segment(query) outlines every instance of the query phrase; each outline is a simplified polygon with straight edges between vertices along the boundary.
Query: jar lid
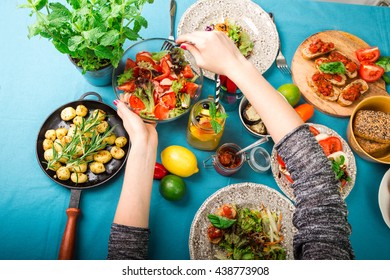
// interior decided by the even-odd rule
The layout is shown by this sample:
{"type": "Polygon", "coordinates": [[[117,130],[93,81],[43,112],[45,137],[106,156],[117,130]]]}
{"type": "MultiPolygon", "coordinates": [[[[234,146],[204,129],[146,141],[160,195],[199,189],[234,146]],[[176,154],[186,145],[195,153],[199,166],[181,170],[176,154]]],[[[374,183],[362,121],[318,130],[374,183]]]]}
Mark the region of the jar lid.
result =
{"type": "Polygon", "coordinates": [[[265,172],[270,168],[271,164],[270,154],[262,147],[256,147],[251,150],[249,154],[247,159],[248,163],[252,169],[256,172],[260,173],[265,172]]]}

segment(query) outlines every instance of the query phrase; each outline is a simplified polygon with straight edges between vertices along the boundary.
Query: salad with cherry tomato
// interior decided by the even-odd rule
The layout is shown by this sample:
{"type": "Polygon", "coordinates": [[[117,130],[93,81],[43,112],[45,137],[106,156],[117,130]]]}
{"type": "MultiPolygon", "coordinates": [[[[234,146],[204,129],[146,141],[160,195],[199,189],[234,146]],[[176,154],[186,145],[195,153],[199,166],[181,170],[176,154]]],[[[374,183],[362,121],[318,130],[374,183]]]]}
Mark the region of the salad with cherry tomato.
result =
{"type": "Polygon", "coordinates": [[[156,120],[164,120],[181,115],[189,109],[191,104],[191,98],[195,97],[199,86],[196,82],[199,76],[193,71],[189,63],[184,56],[184,51],[180,48],[176,47],[170,51],[166,50],[158,52],[152,52],[142,51],[137,53],[135,59],[127,58],[124,72],[118,76],[117,83],[117,89],[124,92],[120,94],[120,99],[129,105],[133,111],[145,119],[156,120]]]}

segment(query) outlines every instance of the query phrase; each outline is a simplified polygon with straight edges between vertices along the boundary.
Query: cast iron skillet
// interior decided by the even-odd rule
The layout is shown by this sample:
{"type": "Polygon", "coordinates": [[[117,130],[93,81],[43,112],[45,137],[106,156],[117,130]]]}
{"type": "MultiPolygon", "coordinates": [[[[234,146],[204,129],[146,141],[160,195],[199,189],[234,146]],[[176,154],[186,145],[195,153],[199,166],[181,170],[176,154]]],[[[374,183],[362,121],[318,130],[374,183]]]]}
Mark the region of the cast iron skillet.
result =
{"type": "Polygon", "coordinates": [[[60,127],[65,127],[69,128],[70,122],[63,121],[60,116],[61,111],[67,107],[71,107],[75,108],[81,104],[87,107],[90,112],[96,109],[100,109],[106,112],[107,116],[106,120],[111,127],[116,126],[113,132],[117,136],[125,136],[129,141],[129,137],[123,126],[121,119],[113,108],[103,103],[100,95],[95,92],[87,92],[82,95],[79,100],[65,104],[54,111],[44,122],[38,134],[36,150],[37,159],[40,166],[47,176],[57,183],[71,190],[71,195],[69,207],[66,211],[68,218],[62,241],[58,258],[61,259],[72,259],[74,248],[77,219],[80,213],[79,204],[81,192],[82,190],[98,186],[106,182],[117,174],[124,165],[128,155],[129,149],[129,142],[122,148],[125,152],[126,156],[119,160],[113,158],[109,163],[105,164],[106,172],[95,175],[91,171],[87,171],[88,181],[82,184],[73,183],[70,179],[66,181],[62,181],[56,178],[54,171],[46,169],[46,161],[44,157],[43,143],[46,131],[50,129],[56,129],[60,127]],[[90,95],[96,96],[99,101],[84,99],[90,95]]]}

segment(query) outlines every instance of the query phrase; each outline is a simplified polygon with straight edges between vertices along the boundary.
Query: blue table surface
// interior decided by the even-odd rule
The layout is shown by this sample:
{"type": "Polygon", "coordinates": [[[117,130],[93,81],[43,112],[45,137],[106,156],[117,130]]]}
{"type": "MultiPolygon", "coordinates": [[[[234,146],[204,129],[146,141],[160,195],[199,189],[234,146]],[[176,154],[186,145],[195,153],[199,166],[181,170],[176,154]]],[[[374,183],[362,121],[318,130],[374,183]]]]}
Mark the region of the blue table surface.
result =
{"type": "MultiPolygon", "coordinates": [[[[2,40],[0,47],[0,117],[1,126],[0,149],[0,259],[19,260],[44,260],[57,258],[63,232],[67,219],[65,212],[70,200],[70,191],[49,179],[41,170],[36,160],[35,149],[37,134],[44,120],[59,106],[78,99],[84,92],[95,91],[101,94],[104,102],[110,105],[116,97],[111,86],[103,87],[90,86],[64,55],[60,54],[46,39],[36,37],[29,40],[27,36],[27,27],[32,21],[27,10],[16,8],[22,1],[4,0],[0,5],[0,32],[2,40]]],[[[183,117],[174,123],[157,125],[159,135],[158,160],[160,152],[167,146],[175,144],[190,148],[197,156],[200,172],[185,179],[188,189],[186,197],[178,202],[170,202],[161,197],[158,188],[160,182],[154,181],[151,205],[150,222],[151,233],[149,250],[151,259],[189,259],[188,241],[191,223],[196,212],[205,199],[226,185],[243,182],[253,182],[263,184],[280,191],[270,171],[264,174],[257,174],[246,165],[232,177],[222,177],[212,169],[204,169],[201,162],[213,152],[200,151],[190,147],[185,138],[187,117],[183,117]]],[[[378,45],[383,55],[390,56],[390,8],[306,1],[274,0],[254,0],[258,5],[268,12],[273,12],[285,55],[290,65],[296,49],[303,40],[313,34],[325,30],[342,30],[356,35],[371,45],[378,45]]],[[[349,212],[348,220],[352,226],[351,240],[357,259],[390,259],[390,230],[383,221],[378,204],[378,190],[381,179],[390,166],[368,162],[356,155],[357,173],[355,186],[346,200],[349,212]]],[[[124,175],[123,169],[117,176],[103,186],[83,191],[80,204],[81,212],[78,222],[75,258],[97,260],[106,258],[109,233],[124,175]]],[[[144,38],[155,37],[167,37],[169,33],[169,0],[156,0],[154,4],[145,6],[143,14],[149,22],[149,27],[141,33],[144,38]]],[[[229,112],[226,128],[221,143],[233,142],[243,147],[257,140],[241,126],[237,111],[229,112]]],[[[310,122],[327,125],[336,131],[345,139],[348,118],[335,118],[316,111],[310,122]]],[[[291,76],[283,75],[274,65],[263,75],[276,88],[282,84],[292,82],[291,76]]],[[[182,15],[195,0],[179,0],[177,4],[176,27],[182,15]]],[[[213,94],[215,83],[206,79],[201,97],[213,94]]],[[[273,142],[263,145],[271,153],[273,142]]],[[[126,42],[127,47],[133,42],[126,42]]]]}

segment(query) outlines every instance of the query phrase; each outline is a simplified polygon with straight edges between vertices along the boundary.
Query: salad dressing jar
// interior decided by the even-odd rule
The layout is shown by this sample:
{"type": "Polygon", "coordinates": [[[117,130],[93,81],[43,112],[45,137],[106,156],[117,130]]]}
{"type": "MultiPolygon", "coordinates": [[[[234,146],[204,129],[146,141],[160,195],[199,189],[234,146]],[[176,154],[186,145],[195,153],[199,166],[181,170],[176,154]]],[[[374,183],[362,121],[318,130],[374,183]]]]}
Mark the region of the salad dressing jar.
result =
{"type": "Polygon", "coordinates": [[[270,155],[264,148],[260,147],[256,147],[250,150],[248,154],[244,152],[238,155],[236,153],[242,149],[237,144],[231,143],[225,143],[218,148],[215,154],[203,161],[204,167],[209,168],[213,167],[218,173],[224,176],[230,176],[234,174],[240,170],[246,160],[250,167],[256,172],[261,173],[265,172],[270,168],[271,162],[270,155]]]}

